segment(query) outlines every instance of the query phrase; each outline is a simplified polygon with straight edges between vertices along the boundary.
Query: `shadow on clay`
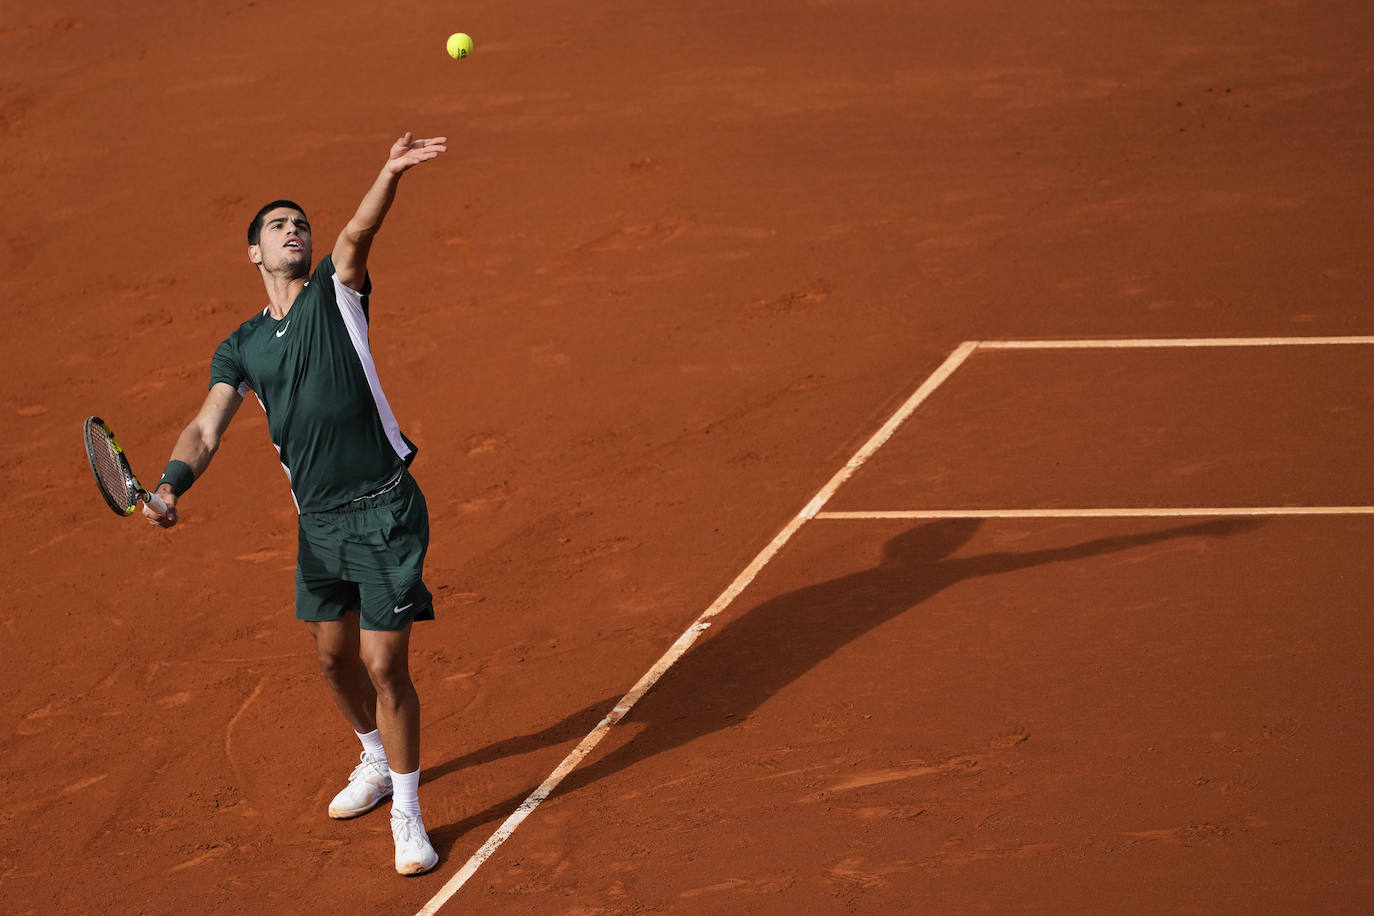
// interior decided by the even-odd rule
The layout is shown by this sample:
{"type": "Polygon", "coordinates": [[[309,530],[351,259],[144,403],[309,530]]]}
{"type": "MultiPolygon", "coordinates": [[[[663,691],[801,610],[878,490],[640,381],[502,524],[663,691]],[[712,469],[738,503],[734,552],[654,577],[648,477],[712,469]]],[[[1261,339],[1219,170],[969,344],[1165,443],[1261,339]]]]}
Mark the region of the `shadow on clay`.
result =
{"type": "MultiPolygon", "coordinates": [[[[1089,558],[1187,537],[1225,537],[1252,531],[1264,523],[1257,519],[1225,519],[1178,526],[1154,532],[1098,538],[1067,546],[1018,553],[996,552],[961,558],[952,556],[969,542],[982,523],[976,519],[935,520],[912,528],[886,542],[882,561],[875,567],[798,589],[760,603],[716,631],[684,655],[623,721],[643,729],[626,744],[570,774],[558,791],[566,794],[700,737],[739,724],[772,696],[847,644],[958,582],[1055,563],[1089,558]]],[[[432,776],[570,738],[570,732],[588,732],[614,704],[615,700],[583,709],[543,732],[502,742],[442,765],[432,776]]],[[[446,849],[467,832],[509,815],[528,796],[527,792],[501,801],[460,821],[431,830],[431,838],[446,849]]]]}

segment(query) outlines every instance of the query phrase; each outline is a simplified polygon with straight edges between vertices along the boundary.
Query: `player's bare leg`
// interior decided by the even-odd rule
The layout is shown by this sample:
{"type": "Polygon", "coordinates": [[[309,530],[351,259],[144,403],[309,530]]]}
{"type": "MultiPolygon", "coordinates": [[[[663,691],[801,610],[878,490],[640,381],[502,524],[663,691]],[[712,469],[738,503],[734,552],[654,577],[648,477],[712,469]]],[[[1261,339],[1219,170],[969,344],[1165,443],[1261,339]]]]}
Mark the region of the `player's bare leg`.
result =
{"type": "Polygon", "coordinates": [[[337,620],[305,623],[315,640],[318,663],[337,706],[354,730],[361,734],[370,733],[378,728],[376,716],[377,696],[372,680],[361,658],[358,614],[350,611],[337,620]]]}
{"type": "Polygon", "coordinates": [[[408,646],[411,628],[408,624],[404,629],[395,631],[362,631],[360,653],[375,692],[375,717],[392,769],[398,773],[410,773],[419,769],[419,734],[420,718],[419,699],[410,675],[408,663],[408,646]]]}
{"type": "Polygon", "coordinates": [[[419,700],[410,675],[408,663],[408,649],[411,626],[397,631],[363,631],[361,635],[361,656],[375,687],[377,721],[390,763],[390,775],[394,789],[391,824],[395,848],[395,866],[398,873],[410,875],[430,871],[439,861],[424,827],[418,801],[419,767],[419,700]]]}
{"type": "Polygon", "coordinates": [[[363,744],[364,750],[345,787],[330,802],[328,813],[332,818],[349,819],[368,812],[394,793],[389,766],[376,727],[376,693],[360,654],[359,620],[357,612],[347,612],[339,620],[306,623],[315,640],[318,662],[336,704],[363,744]]]}

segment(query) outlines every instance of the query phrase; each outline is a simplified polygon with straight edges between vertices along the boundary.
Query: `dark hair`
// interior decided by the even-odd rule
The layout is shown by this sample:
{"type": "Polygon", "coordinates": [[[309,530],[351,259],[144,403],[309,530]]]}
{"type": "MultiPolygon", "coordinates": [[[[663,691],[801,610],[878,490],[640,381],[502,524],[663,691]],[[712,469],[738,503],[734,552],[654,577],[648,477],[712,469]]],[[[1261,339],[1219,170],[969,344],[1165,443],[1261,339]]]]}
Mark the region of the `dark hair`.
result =
{"type": "Polygon", "coordinates": [[[296,210],[305,215],[304,209],[298,204],[290,200],[280,199],[271,202],[262,207],[255,216],[248,229],[247,236],[249,245],[258,245],[260,241],[260,233],[266,215],[273,210],[282,207],[287,207],[296,210]]]}

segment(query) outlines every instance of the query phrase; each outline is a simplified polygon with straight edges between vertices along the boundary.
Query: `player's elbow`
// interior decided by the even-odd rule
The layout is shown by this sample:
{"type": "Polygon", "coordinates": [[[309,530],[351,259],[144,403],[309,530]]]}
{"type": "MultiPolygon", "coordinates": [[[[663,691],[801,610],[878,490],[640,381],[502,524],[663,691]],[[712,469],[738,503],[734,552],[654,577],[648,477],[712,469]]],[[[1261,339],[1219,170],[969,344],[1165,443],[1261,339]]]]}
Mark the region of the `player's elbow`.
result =
{"type": "Polygon", "coordinates": [[[356,246],[365,246],[369,245],[380,227],[379,225],[366,223],[351,219],[341,232],[341,243],[356,246]]]}

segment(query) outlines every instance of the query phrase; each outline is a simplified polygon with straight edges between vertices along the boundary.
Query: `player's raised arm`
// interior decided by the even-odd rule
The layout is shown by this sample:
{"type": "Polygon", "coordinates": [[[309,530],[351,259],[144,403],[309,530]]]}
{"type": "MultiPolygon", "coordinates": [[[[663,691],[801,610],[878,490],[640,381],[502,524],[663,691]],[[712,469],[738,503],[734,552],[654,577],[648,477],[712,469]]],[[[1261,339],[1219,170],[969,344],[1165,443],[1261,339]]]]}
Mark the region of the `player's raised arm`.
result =
{"type": "Polygon", "coordinates": [[[205,471],[218,447],[223,434],[242,402],[242,397],[232,385],[221,382],[212,387],[197,414],[182,432],[173,450],[166,472],[154,492],[166,505],[166,512],[159,513],[150,505],[144,504],[143,514],[151,524],[166,528],[176,524],[178,516],[175,508],[178,497],[205,471]]]}
{"type": "Polygon", "coordinates": [[[401,175],[414,166],[437,157],[447,150],[446,137],[415,139],[410,131],[392,145],[386,162],[376,180],[366,194],[355,213],[340,233],[333,251],[333,261],[338,279],[350,289],[361,290],[367,275],[366,265],[371,243],[393,201],[401,175]]]}

